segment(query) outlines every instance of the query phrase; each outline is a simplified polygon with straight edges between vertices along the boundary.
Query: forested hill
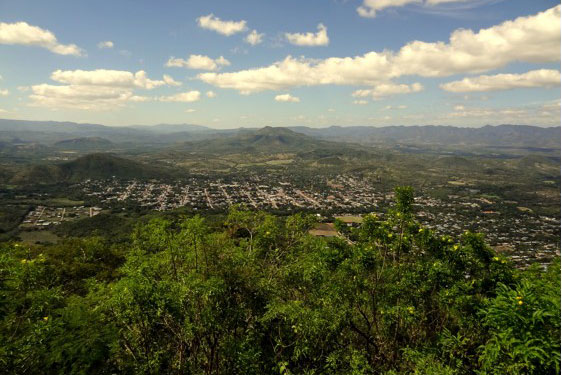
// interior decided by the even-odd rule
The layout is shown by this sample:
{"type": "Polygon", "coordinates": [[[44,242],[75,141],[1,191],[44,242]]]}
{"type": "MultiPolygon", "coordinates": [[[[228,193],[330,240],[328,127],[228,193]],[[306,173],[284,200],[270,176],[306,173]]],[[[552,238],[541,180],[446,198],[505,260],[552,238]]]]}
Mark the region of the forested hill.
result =
{"type": "Polygon", "coordinates": [[[203,141],[193,142],[187,142],[173,146],[172,150],[222,154],[245,153],[263,153],[267,154],[276,153],[299,153],[304,151],[309,152],[315,150],[330,150],[333,152],[344,152],[352,148],[350,145],[323,140],[299,133],[286,128],[278,127],[265,127],[258,130],[241,130],[233,134],[227,134],[203,141]]]}
{"type": "Polygon", "coordinates": [[[82,138],[76,138],[68,139],[56,142],[54,145],[57,149],[84,150],[96,150],[107,149],[112,146],[112,142],[104,138],[98,137],[84,137],[82,138]]]}
{"type": "Polygon", "coordinates": [[[40,184],[54,184],[68,182],[79,182],[89,179],[105,179],[114,177],[126,179],[141,178],[160,178],[168,176],[166,171],[158,168],[128,159],[105,153],[93,153],[76,159],[71,161],[59,164],[42,164],[29,166],[18,173],[12,178],[12,182],[25,185],[40,184]]]}
{"type": "Polygon", "coordinates": [[[210,221],[199,216],[158,218],[139,224],[125,243],[112,237],[69,239],[55,245],[30,247],[17,243],[3,243],[0,251],[0,373],[13,374],[453,374],[558,374],[560,367],[560,260],[555,260],[547,271],[536,268],[516,270],[507,258],[487,247],[481,235],[467,232],[458,238],[439,236],[418,224],[413,217],[413,194],[410,188],[396,189],[396,205],[382,216],[367,215],[358,229],[338,224],[339,236],[329,239],[308,235],[316,218],[300,214],[284,218],[233,206],[226,217],[210,221]]]}

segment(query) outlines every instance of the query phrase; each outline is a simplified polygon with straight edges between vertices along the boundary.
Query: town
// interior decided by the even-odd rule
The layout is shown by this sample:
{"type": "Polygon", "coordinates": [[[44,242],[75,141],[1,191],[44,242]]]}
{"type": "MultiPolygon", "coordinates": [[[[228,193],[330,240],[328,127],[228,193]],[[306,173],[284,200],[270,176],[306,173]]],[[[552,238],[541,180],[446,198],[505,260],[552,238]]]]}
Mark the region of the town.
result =
{"type": "Polygon", "coordinates": [[[98,207],[75,206],[71,207],[55,207],[39,205],[29,212],[21,224],[21,229],[35,229],[43,227],[47,227],[60,224],[65,221],[70,221],[95,216],[100,213],[102,209],[98,207]]]}
{"type": "MultiPolygon", "coordinates": [[[[373,212],[382,213],[393,204],[393,190],[379,185],[373,179],[351,174],[317,177],[313,183],[298,176],[270,175],[263,177],[255,174],[243,177],[234,177],[199,175],[170,183],[153,180],[148,181],[111,179],[107,180],[87,180],[76,186],[92,204],[96,213],[102,209],[133,207],[163,211],[184,207],[188,207],[195,211],[225,211],[231,205],[240,204],[251,209],[261,209],[279,213],[310,212],[329,220],[332,216],[350,214],[355,215],[373,212]]],[[[558,217],[538,214],[527,208],[519,206],[518,202],[485,196],[475,189],[466,189],[441,199],[433,197],[430,190],[420,191],[415,199],[416,214],[419,221],[439,233],[457,236],[468,230],[485,234],[487,242],[498,251],[508,253],[515,262],[525,263],[532,261],[547,264],[552,257],[560,254],[560,221],[558,217]]]]}
{"type": "MultiPolygon", "coordinates": [[[[392,189],[385,189],[370,178],[349,174],[319,177],[312,183],[299,177],[280,175],[234,177],[199,175],[173,182],[112,179],[102,180],[87,180],[74,186],[84,196],[84,206],[66,207],[37,206],[28,213],[20,227],[23,230],[43,230],[63,222],[94,216],[104,211],[124,211],[131,209],[166,211],[186,207],[196,212],[225,212],[230,206],[238,204],[251,209],[259,209],[281,214],[301,212],[314,213],[323,223],[332,222],[335,216],[352,217],[350,224],[356,225],[361,214],[372,213],[383,214],[393,203],[394,195],[392,189]]],[[[467,230],[483,233],[488,243],[500,252],[505,252],[517,263],[526,264],[532,261],[547,265],[554,255],[560,255],[560,218],[535,213],[529,208],[518,206],[518,202],[485,197],[476,190],[465,189],[463,194],[449,195],[444,199],[433,197],[430,190],[417,192],[415,200],[416,216],[419,222],[441,234],[458,236],[467,230]]],[[[320,235],[327,236],[338,234],[330,230],[316,232],[320,235]]]]}

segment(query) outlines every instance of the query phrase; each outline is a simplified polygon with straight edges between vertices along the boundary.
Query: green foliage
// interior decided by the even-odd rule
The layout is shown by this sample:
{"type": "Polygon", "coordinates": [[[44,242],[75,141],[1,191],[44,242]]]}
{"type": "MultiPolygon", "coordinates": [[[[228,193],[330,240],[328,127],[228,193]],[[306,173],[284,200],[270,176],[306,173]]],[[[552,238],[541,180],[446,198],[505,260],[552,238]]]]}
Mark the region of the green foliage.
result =
{"type": "Polygon", "coordinates": [[[480,361],[482,365],[483,373],[496,374],[551,374],[560,372],[560,263],[558,259],[545,273],[532,269],[527,271],[523,279],[511,287],[502,284],[498,284],[496,297],[488,301],[485,308],[481,312],[483,319],[483,324],[489,331],[490,336],[486,343],[480,347],[480,361]]]}
{"type": "Polygon", "coordinates": [[[397,210],[403,214],[412,214],[412,207],[414,200],[414,193],[412,187],[407,186],[405,187],[399,187],[395,188],[396,202],[396,206],[397,210]]]}
{"type": "Polygon", "coordinates": [[[518,272],[507,259],[494,253],[480,235],[468,232],[456,239],[437,235],[413,220],[413,191],[408,188],[397,188],[396,205],[383,216],[366,215],[360,228],[341,227],[342,237],[328,239],[313,237],[307,233],[315,222],[315,217],[298,214],[285,219],[233,206],[225,220],[213,228],[200,216],[175,219],[157,218],[135,228],[127,245],[99,238],[70,239],[56,245],[30,248],[17,244],[4,244],[0,254],[0,372],[19,374],[261,374],[268,373],[291,374],[552,374],[560,371],[560,262],[554,262],[546,272],[535,268],[518,272]]]}

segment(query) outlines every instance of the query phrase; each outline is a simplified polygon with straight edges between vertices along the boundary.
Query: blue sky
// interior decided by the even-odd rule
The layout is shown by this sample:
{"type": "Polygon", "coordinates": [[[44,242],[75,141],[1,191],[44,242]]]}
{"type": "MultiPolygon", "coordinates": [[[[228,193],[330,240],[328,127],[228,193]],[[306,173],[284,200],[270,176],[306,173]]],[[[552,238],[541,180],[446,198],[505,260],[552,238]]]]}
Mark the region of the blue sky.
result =
{"type": "Polygon", "coordinates": [[[560,2],[541,0],[438,0],[182,1],[0,1],[0,118],[71,121],[117,125],[171,123],[191,123],[221,128],[300,125],[315,126],[445,124],[463,126],[509,123],[549,126],[560,125],[560,2]]]}

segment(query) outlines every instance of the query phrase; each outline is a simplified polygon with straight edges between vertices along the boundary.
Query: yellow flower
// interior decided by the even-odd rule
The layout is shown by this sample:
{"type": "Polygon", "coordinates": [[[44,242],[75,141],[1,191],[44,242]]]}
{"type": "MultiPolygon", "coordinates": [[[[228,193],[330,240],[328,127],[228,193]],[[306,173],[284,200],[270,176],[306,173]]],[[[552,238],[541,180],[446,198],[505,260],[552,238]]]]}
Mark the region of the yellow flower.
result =
{"type": "Polygon", "coordinates": [[[499,257],[495,256],[497,257],[493,257],[494,262],[495,261],[499,261],[499,257]]]}
{"type": "Polygon", "coordinates": [[[519,305],[522,305],[523,303],[522,299],[521,301],[520,299],[518,302],[519,305]]]}
{"type": "Polygon", "coordinates": [[[47,316],[43,317],[44,322],[45,321],[48,321],[49,317],[47,316]]]}
{"type": "Polygon", "coordinates": [[[21,262],[23,264],[27,263],[27,260],[26,259],[22,259],[21,262]]]}
{"type": "Polygon", "coordinates": [[[521,296],[517,296],[516,299],[518,300],[522,300],[522,297],[521,296]]]}
{"type": "Polygon", "coordinates": [[[423,228],[420,228],[418,232],[421,233],[423,232],[423,228]]]}
{"type": "Polygon", "coordinates": [[[453,251],[454,249],[455,251],[459,249],[459,246],[458,245],[454,245],[453,247],[453,251]]]}

